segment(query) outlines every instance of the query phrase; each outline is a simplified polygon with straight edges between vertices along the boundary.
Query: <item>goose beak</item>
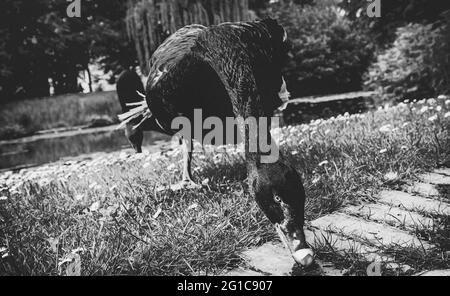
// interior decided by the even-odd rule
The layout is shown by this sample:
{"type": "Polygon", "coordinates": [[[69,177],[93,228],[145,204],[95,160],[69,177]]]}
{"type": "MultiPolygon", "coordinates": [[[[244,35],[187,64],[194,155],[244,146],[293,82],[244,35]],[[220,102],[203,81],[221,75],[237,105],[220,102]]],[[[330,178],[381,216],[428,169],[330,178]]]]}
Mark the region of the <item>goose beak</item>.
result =
{"type": "Polygon", "coordinates": [[[302,242],[297,238],[300,238],[302,234],[298,233],[290,234],[285,230],[283,228],[280,224],[275,224],[275,228],[280,238],[284,245],[289,251],[295,261],[301,265],[306,267],[310,265],[314,262],[314,253],[311,249],[307,248],[302,248],[302,242]]]}

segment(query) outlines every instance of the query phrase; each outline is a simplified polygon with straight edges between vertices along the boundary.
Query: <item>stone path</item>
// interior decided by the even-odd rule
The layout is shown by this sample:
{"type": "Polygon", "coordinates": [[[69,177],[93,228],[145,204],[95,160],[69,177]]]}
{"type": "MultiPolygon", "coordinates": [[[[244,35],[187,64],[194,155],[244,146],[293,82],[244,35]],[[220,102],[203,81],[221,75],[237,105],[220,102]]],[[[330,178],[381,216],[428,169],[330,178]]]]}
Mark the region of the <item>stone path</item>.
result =
{"type": "MultiPolygon", "coordinates": [[[[407,247],[413,247],[423,252],[427,252],[436,246],[416,236],[414,231],[433,228],[434,220],[429,217],[435,215],[450,215],[450,169],[438,169],[433,172],[420,176],[420,181],[410,186],[404,187],[402,191],[383,191],[379,194],[377,203],[356,205],[351,205],[338,211],[309,222],[305,233],[308,243],[315,249],[325,247],[344,256],[350,252],[354,254],[356,253],[369,262],[380,262],[384,268],[414,273],[414,271],[410,266],[398,263],[394,258],[383,253],[381,249],[386,246],[407,247]]],[[[281,244],[267,243],[259,247],[243,252],[242,257],[245,262],[244,266],[229,272],[225,275],[242,276],[272,275],[277,276],[297,274],[296,269],[299,269],[288,252],[281,244]]],[[[339,276],[344,275],[345,271],[334,267],[333,262],[323,262],[317,259],[312,275],[339,276]]],[[[436,270],[422,272],[415,274],[420,276],[433,275],[450,275],[450,270],[436,270]]]]}

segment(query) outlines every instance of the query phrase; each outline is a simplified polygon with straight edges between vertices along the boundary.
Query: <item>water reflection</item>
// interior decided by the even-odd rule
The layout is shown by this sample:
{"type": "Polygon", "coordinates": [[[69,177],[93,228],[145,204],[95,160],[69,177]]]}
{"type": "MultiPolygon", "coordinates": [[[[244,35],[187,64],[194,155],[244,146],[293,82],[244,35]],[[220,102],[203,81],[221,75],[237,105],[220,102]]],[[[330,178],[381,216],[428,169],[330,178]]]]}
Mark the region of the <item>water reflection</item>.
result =
{"type": "MultiPolygon", "coordinates": [[[[123,130],[112,130],[105,132],[99,132],[84,134],[80,134],[67,137],[40,139],[35,141],[23,143],[9,143],[0,145],[0,170],[19,167],[39,165],[60,160],[66,157],[72,157],[97,152],[111,152],[131,147],[126,138],[123,130]]],[[[155,151],[157,146],[170,140],[168,136],[153,132],[145,132],[143,147],[155,151]]]]}

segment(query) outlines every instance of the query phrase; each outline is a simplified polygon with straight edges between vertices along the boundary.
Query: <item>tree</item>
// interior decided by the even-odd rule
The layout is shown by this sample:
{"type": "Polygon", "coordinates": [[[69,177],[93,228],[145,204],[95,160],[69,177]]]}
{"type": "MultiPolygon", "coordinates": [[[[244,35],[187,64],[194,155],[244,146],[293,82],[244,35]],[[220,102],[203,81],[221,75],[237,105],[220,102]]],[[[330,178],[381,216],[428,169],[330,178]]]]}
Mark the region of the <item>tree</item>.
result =
{"type": "Polygon", "coordinates": [[[182,27],[193,23],[207,25],[216,24],[227,21],[245,21],[249,19],[249,11],[248,0],[130,0],[127,15],[127,28],[129,36],[133,39],[141,68],[145,74],[148,72],[148,62],[154,50],[171,34],[182,27]]]}
{"type": "Polygon", "coordinates": [[[79,71],[88,69],[88,64],[94,60],[100,61],[104,66],[105,71],[114,70],[120,66],[125,67],[136,64],[136,57],[134,49],[127,37],[125,24],[124,20],[127,6],[126,1],[118,0],[82,0],[82,18],[68,18],[66,12],[68,3],[64,0],[1,0],[0,9],[4,16],[0,20],[0,103],[9,101],[16,98],[48,96],[49,92],[48,78],[52,79],[56,93],[78,92],[77,78],[79,71]]]}
{"type": "Polygon", "coordinates": [[[350,20],[341,14],[334,1],[321,1],[314,5],[298,5],[293,2],[273,5],[269,13],[277,18],[287,31],[292,47],[287,63],[283,70],[290,92],[295,96],[303,96],[329,94],[360,90],[362,86],[362,77],[370,63],[373,53],[371,41],[361,29],[350,20]]]}
{"type": "Polygon", "coordinates": [[[430,23],[435,21],[440,18],[442,12],[446,10],[450,9],[450,1],[446,0],[433,0],[431,4],[429,0],[381,0],[381,18],[369,18],[366,14],[366,9],[371,2],[364,0],[344,0],[339,3],[340,7],[347,11],[347,16],[356,23],[361,26],[366,26],[370,31],[380,46],[388,46],[396,38],[396,29],[408,23],[430,23]]]}

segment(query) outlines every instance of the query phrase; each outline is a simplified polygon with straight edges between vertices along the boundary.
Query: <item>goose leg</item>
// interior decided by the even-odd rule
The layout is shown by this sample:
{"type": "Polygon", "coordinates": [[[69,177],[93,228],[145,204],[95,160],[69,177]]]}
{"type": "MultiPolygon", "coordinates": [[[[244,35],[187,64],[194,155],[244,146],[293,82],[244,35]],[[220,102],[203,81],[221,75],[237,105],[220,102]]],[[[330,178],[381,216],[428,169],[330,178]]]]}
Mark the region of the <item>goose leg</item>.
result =
{"type": "Polygon", "coordinates": [[[127,124],[126,126],[125,133],[127,138],[132,146],[136,152],[137,153],[142,153],[142,152],[143,132],[141,128],[139,127],[135,129],[133,128],[133,124],[127,124]]]}
{"type": "MultiPolygon", "coordinates": [[[[183,169],[182,180],[178,184],[170,185],[169,189],[173,191],[179,191],[185,189],[199,189],[203,187],[195,183],[192,179],[191,169],[192,155],[192,142],[187,139],[181,137],[180,142],[182,146],[183,152],[183,169]]],[[[168,188],[165,187],[161,187],[156,190],[158,191],[162,191],[168,188]]]]}
{"type": "Polygon", "coordinates": [[[192,189],[201,188],[201,186],[195,183],[192,179],[191,169],[192,155],[192,146],[193,148],[192,142],[187,139],[183,138],[182,137],[183,157],[183,175],[182,179],[181,184],[186,188],[192,189]]]}

